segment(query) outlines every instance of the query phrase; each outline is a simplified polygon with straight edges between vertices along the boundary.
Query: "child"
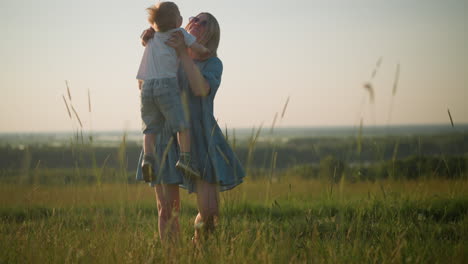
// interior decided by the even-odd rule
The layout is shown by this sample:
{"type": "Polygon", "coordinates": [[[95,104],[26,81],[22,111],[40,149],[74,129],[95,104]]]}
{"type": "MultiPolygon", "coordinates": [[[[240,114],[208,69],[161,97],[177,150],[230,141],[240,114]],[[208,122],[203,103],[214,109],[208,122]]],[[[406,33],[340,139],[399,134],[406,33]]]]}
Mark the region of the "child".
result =
{"type": "Polygon", "coordinates": [[[141,115],[143,123],[144,143],[144,157],[142,165],[143,178],[147,182],[151,182],[155,179],[153,170],[155,165],[155,144],[156,134],[161,132],[165,122],[169,122],[173,133],[178,132],[178,141],[180,148],[180,156],[176,165],[188,178],[200,178],[200,174],[190,157],[190,139],[189,124],[183,109],[176,75],[177,75],[178,58],[174,49],[165,44],[173,32],[180,30],[184,35],[185,44],[202,57],[211,53],[208,49],[196,42],[196,38],[181,28],[182,18],[176,4],[172,2],[161,2],[147,9],[149,14],[148,20],[155,31],[154,37],[147,42],[137,76],[141,93],[141,115]]]}

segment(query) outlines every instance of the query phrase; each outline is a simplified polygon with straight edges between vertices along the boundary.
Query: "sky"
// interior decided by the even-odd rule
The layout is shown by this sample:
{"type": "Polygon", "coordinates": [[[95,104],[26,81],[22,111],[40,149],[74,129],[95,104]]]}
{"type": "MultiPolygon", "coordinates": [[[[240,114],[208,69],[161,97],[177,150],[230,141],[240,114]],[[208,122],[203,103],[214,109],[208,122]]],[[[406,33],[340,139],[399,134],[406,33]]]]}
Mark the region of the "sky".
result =
{"type": "MultiPolygon", "coordinates": [[[[391,0],[295,0],[289,1],[263,0],[249,1],[200,0],[196,1],[176,1],[186,24],[188,18],[202,12],[210,12],[218,19],[221,29],[221,39],[218,54],[224,65],[222,82],[215,101],[215,115],[221,127],[240,128],[271,126],[278,112],[277,126],[289,127],[328,126],[356,126],[362,121],[364,125],[449,124],[448,108],[455,123],[468,123],[468,9],[468,0],[391,0]],[[392,95],[397,65],[401,68],[396,93],[392,95]],[[375,94],[373,102],[364,86],[367,81],[371,83],[375,94]],[[371,75],[380,57],[381,63],[376,75],[371,80],[371,75]],[[283,108],[288,97],[290,101],[282,117],[283,108]]],[[[156,2],[144,0],[79,0],[1,0],[0,5],[0,86],[2,97],[0,108],[0,132],[31,132],[70,131],[79,127],[76,118],[70,119],[63,98],[67,96],[66,79],[70,88],[72,102],[85,131],[126,130],[139,130],[141,126],[139,114],[139,94],[135,77],[143,52],[139,37],[143,29],[148,28],[146,8],[156,2]],[[88,92],[91,100],[91,113],[88,106],[88,92]]]]}

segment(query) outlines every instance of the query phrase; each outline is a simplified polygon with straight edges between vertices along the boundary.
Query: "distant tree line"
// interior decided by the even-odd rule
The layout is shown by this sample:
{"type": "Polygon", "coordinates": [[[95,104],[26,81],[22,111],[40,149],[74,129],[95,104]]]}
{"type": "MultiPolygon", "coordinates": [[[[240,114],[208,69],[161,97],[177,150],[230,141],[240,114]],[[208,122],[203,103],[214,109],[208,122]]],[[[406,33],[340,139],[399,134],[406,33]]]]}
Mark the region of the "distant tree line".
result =
{"type": "MultiPolygon", "coordinates": [[[[416,179],[422,177],[460,178],[467,174],[468,152],[468,134],[446,134],[430,136],[387,137],[345,138],[295,138],[286,142],[264,141],[260,142],[252,140],[241,144],[232,144],[235,151],[249,173],[253,177],[260,177],[273,168],[279,172],[291,174],[309,178],[325,178],[333,180],[338,180],[344,177],[350,180],[365,180],[381,178],[398,178],[416,179]]],[[[119,146],[107,147],[77,144],[59,147],[30,145],[22,149],[9,146],[0,147],[0,177],[7,177],[13,174],[24,173],[32,170],[47,169],[94,169],[93,176],[89,176],[90,181],[97,176],[96,169],[114,171],[115,176],[122,171],[132,172],[136,170],[141,147],[133,142],[122,142],[119,146]]],[[[106,174],[102,179],[111,177],[106,174]]],[[[130,175],[129,180],[134,176],[130,175]]]]}
{"type": "Polygon", "coordinates": [[[380,179],[390,179],[399,180],[403,179],[416,180],[426,178],[462,179],[468,179],[468,156],[435,156],[431,157],[421,156],[412,156],[399,160],[393,160],[380,162],[364,165],[357,165],[351,166],[343,161],[332,156],[328,156],[321,160],[319,164],[309,164],[297,165],[283,171],[284,174],[299,176],[304,178],[319,179],[334,182],[338,182],[343,179],[349,181],[368,180],[372,181],[380,179]]]}
{"type": "MultiPolygon", "coordinates": [[[[445,134],[447,135],[394,137],[367,137],[360,140],[353,138],[300,138],[292,139],[285,143],[280,144],[270,143],[261,143],[254,147],[254,153],[251,164],[256,167],[264,167],[268,164],[272,151],[278,152],[277,159],[277,167],[284,168],[302,164],[315,164],[320,162],[324,158],[328,156],[332,156],[347,163],[361,163],[365,164],[379,162],[394,159],[403,159],[413,156],[462,156],[468,153],[468,134],[445,134]]],[[[241,147],[236,150],[240,157],[245,158],[248,156],[249,149],[246,147],[241,147]]]]}

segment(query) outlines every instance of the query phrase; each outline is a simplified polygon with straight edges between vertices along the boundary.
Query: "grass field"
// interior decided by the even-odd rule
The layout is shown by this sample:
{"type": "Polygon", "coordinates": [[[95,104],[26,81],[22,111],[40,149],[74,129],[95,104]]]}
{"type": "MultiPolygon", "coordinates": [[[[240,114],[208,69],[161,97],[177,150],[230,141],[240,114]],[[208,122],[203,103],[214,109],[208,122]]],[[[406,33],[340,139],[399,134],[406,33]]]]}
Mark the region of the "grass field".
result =
{"type": "Polygon", "coordinates": [[[67,185],[57,186],[4,184],[0,186],[0,263],[242,263],[466,263],[468,259],[468,182],[451,180],[389,181],[330,184],[287,176],[273,182],[263,180],[248,180],[237,188],[221,195],[221,218],[216,232],[200,249],[194,248],[190,240],[193,234],[193,221],[196,213],[195,196],[182,191],[182,206],[180,214],[181,238],[179,245],[165,249],[158,240],[157,225],[157,213],[153,189],[143,184],[67,185]]]}

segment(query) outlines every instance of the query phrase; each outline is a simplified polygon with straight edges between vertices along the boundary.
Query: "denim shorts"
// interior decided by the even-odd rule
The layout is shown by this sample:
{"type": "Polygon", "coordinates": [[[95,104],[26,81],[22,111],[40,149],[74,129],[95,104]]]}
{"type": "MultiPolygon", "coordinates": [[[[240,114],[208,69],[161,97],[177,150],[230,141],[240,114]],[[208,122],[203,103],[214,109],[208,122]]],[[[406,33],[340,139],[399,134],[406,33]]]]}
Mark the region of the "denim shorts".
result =
{"type": "Polygon", "coordinates": [[[188,129],[189,127],[188,119],[185,114],[181,99],[177,78],[172,78],[151,79],[144,81],[141,92],[141,108],[142,128],[143,134],[153,134],[160,133],[163,128],[166,124],[167,121],[174,133],[188,129]]]}

